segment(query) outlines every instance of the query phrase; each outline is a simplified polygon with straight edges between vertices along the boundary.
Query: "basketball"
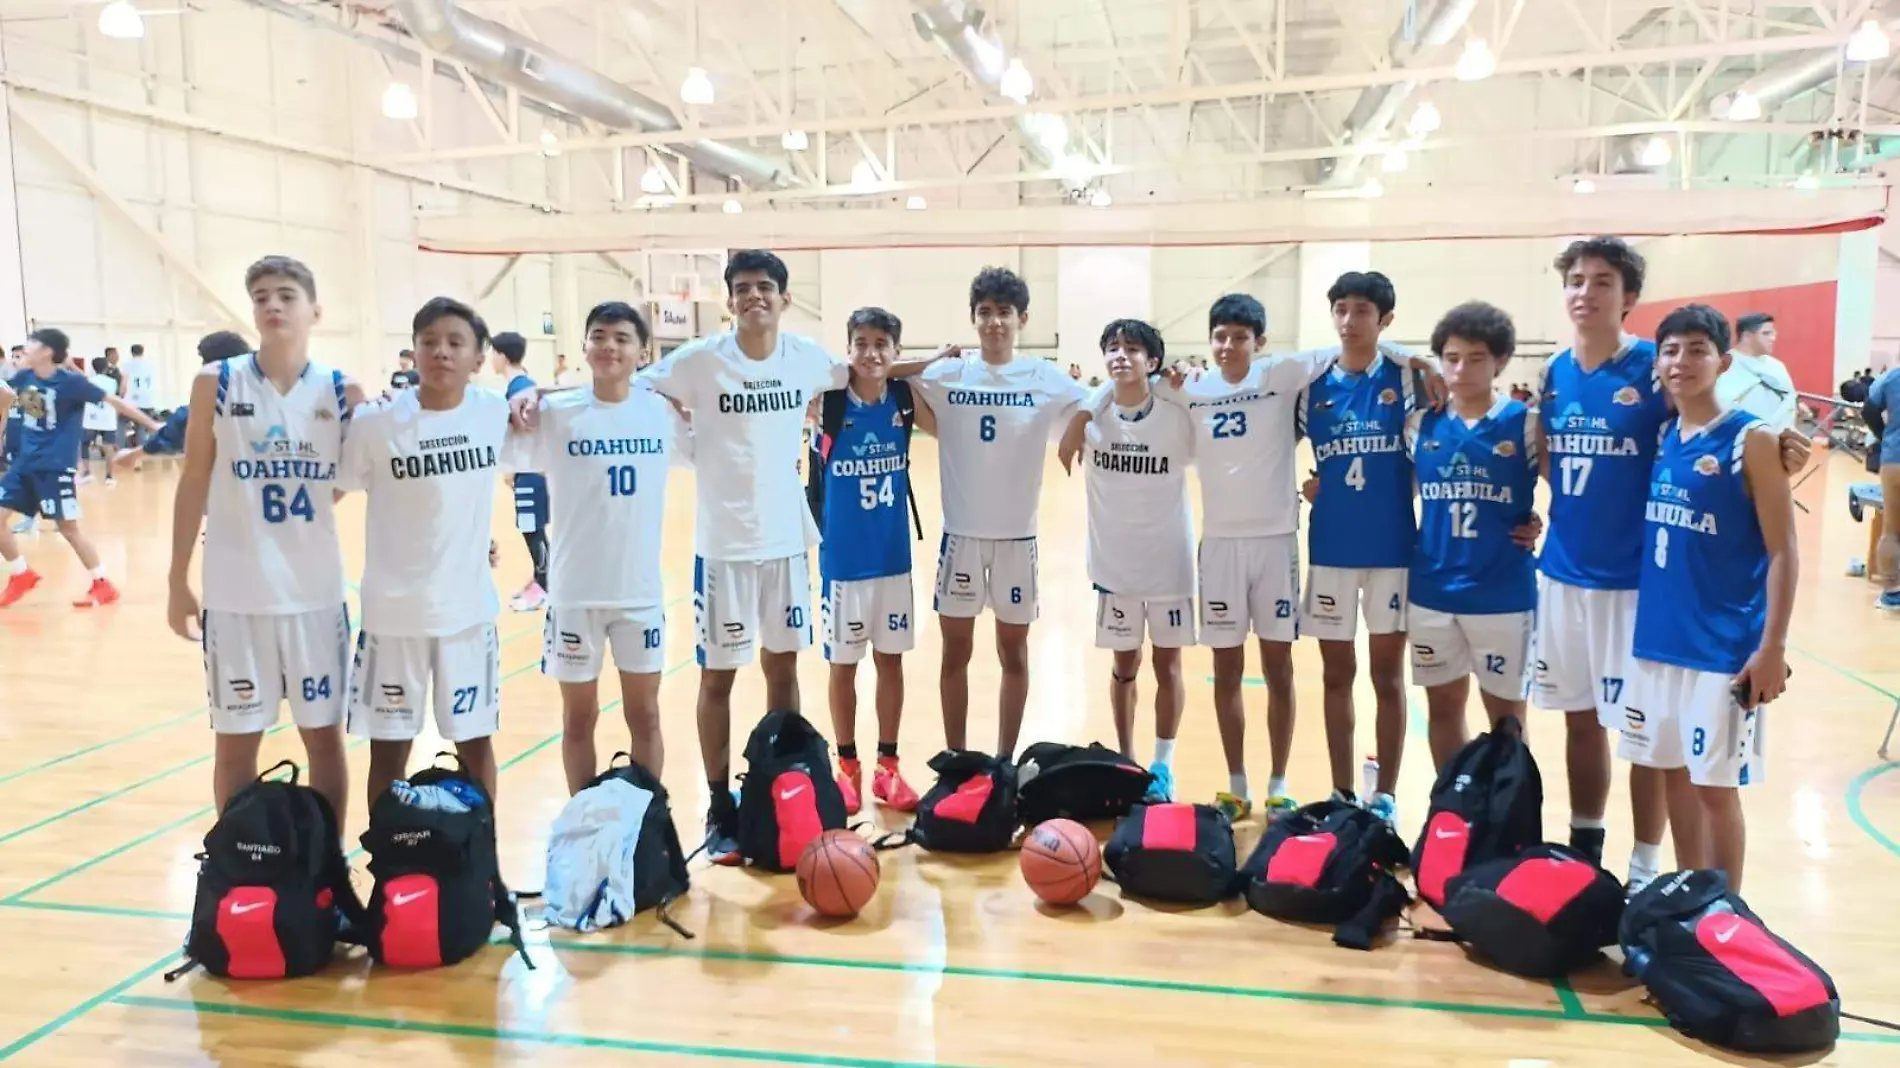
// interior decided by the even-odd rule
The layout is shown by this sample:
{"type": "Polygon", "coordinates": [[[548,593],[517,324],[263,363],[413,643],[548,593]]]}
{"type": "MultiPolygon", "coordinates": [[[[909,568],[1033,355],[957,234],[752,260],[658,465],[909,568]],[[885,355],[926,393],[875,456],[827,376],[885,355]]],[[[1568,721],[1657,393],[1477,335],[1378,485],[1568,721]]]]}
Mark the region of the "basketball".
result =
{"type": "Polygon", "coordinates": [[[1024,879],[1039,899],[1053,905],[1073,905],[1088,895],[1099,881],[1102,867],[1102,855],[1097,841],[1087,828],[1073,820],[1056,819],[1043,822],[1030,831],[1020,850],[1020,866],[1024,879]]]}
{"type": "Polygon", "coordinates": [[[875,894],[880,879],[880,867],[872,846],[856,833],[845,830],[829,830],[813,840],[802,852],[796,868],[799,891],[806,902],[822,915],[843,918],[855,917],[875,894]]]}

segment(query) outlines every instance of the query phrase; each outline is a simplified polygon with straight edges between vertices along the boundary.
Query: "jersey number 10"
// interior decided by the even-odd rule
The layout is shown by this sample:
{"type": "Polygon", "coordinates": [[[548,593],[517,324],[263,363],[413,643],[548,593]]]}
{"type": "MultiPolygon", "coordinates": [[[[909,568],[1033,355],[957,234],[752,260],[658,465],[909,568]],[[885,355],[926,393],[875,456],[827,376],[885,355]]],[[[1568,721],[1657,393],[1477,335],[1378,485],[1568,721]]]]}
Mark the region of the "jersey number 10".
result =
{"type": "Polygon", "coordinates": [[[307,487],[298,487],[294,495],[286,502],[287,488],[281,484],[268,483],[263,486],[261,493],[262,514],[266,522],[274,524],[282,523],[292,516],[308,521],[314,521],[314,510],[307,487]]]}
{"type": "Polygon", "coordinates": [[[631,465],[622,465],[607,468],[610,493],[611,497],[635,496],[637,482],[637,469],[631,465]]]}

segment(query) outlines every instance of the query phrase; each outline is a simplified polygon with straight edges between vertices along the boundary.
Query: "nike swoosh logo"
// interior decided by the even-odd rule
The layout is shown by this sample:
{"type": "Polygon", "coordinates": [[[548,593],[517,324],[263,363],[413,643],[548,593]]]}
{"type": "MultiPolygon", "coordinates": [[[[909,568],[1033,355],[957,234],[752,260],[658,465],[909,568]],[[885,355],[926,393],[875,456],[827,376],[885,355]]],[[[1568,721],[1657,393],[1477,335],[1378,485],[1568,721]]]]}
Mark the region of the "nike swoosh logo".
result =
{"type": "Polygon", "coordinates": [[[427,896],[429,890],[413,892],[408,894],[398,894],[393,897],[392,904],[398,907],[404,906],[418,899],[427,896]]]}
{"type": "Polygon", "coordinates": [[[1437,829],[1434,833],[1434,837],[1438,839],[1449,839],[1463,837],[1460,833],[1454,830],[1437,829]]]}
{"type": "Polygon", "coordinates": [[[1715,937],[1718,942],[1723,944],[1727,944],[1739,929],[1740,925],[1739,923],[1727,930],[1716,934],[1715,937]]]}
{"type": "Polygon", "coordinates": [[[263,902],[257,902],[249,904],[233,904],[229,910],[232,915],[242,915],[265,907],[267,903],[263,902]]]}
{"type": "Polygon", "coordinates": [[[783,791],[779,794],[780,801],[788,801],[795,797],[807,788],[803,784],[787,790],[783,791]]]}

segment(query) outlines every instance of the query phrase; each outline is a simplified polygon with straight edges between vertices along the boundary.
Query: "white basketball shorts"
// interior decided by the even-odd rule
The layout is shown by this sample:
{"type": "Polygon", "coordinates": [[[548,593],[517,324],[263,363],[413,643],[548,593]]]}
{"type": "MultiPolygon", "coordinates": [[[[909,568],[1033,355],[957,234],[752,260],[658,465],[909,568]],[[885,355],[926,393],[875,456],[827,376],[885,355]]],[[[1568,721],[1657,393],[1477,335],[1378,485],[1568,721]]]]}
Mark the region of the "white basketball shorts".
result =
{"type": "Polygon", "coordinates": [[[545,622],[541,673],[559,683],[581,683],[594,681],[602,674],[609,649],[616,669],[624,674],[645,674],[661,672],[664,667],[664,610],[659,605],[633,608],[549,608],[545,622]]]}
{"type": "Polygon", "coordinates": [[[944,534],[941,542],[934,603],[936,612],[952,618],[976,618],[987,605],[1001,623],[1026,626],[1037,618],[1037,539],[991,539],[944,534]]]}
{"type": "Polygon", "coordinates": [[[799,652],[812,644],[809,573],[806,553],[766,561],[724,561],[696,558],[694,592],[698,663],[703,669],[730,670],[751,664],[760,649],[775,653],[799,652]]]}
{"type": "Polygon", "coordinates": [[[493,623],[481,623],[452,635],[429,637],[359,635],[349,713],[349,733],[375,741],[408,741],[420,735],[425,707],[432,707],[438,734],[450,743],[486,738],[498,731],[500,713],[499,640],[493,623]]]}
{"type": "Polygon", "coordinates": [[[1310,568],[1302,625],[1304,633],[1323,641],[1355,641],[1362,601],[1367,633],[1373,635],[1404,633],[1407,627],[1407,593],[1410,571],[1405,568],[1349,569],[1317,566],[1310,568]]]}
{"type": "Polygon", "coordinates": [[[1196,632],[1193,597],[1147,599],[1116,594],[1097,588],[1096,648],[1118,651],[1140,650],[1145,639],[1157,648],[1181,648],[1194,645],[1196,632]]]}
{"type": "Polygon", "coordinates": [[[907,573],[860,580],[823,580],[821,592],[822,629],[825,661],[836,664],[855,664],[861,662],[867,649],[881,654],[901,654],[913,650],[915,643],[912,574],[907,573]]]}
{"type": "Polygon", "coordinates": [[[1202,541],[1198,554],[1200,605],[1200,628],[1202,643],[1214,648],[1232,648],[1244,646],[1249,631],[1265,640],[1290,643],[1299,637],[1301,615],[1298,536],[1293,534],[1246,538],[1207,538],[1202,541]]]}
{"type": "Polygon", "coordinates": [[[350,622],[347,607],[339,606],[292,615],[258,615],[206,610],[201,620],[208,705],[213,731],[224,734],[254,734],[275,724],[280,703],[289,701],[293,723],[302,730],[334,727],[342,721],[350,680],[350,622]]]}
{"type": "Polygon", "coordinates": [[[1503,700],[1524,701],[1529,692],[1530,650],[1535,623],[1534,611],[1493,614],[1449,614],[1413,604],[1409,608],[1408,637],[1412,650],[1412,672],[1414,683],[1428,688],[1449,683],[1467,675],[1475,675],[1480,689],[1503,700]]]}
{"type": "Polygon", "coordinates": [[[1620,734],[1618,755],[1633,763],[1656,768],[1687,768],[1692,782],[1699,786],[1736,787],[1760,782],[1764,774],[1764,727],[1762,710],[1743,708],[1732,695],[1733,676],[1630,658],[1628,706],[1620,734]]]}
{"type": "Polygon", "coordinates": [[[1637,591],[1585,589],[1538,575],[1539,604],[1533,648],[1534,661],[1533,694],[1539,708],[1570,713],[1596,709],[1599,721],[1608,730],[1620,730],[1624,726],[1627,683],[1637,601],[1637,591]]]}

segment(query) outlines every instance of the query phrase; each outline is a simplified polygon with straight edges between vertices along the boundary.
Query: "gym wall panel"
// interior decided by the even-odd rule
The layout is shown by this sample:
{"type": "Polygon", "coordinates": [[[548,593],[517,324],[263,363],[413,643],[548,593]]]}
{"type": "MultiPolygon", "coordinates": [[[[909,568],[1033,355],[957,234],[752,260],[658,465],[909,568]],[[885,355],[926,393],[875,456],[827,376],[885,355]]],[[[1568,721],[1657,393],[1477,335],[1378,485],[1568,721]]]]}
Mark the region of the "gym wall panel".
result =
{"type": "Polygon", "coordinates": [[[1062,248],[1058,250],[1057,308],[1058,336],[1057,363],[1080,366],[1083,379],[1107,375],[1098,342],[1105,324],[1120,318],[1154,319],[1152,249],[1143,246],[1062,248]]]}
{"type": "Polygon", "coordinates": [[[1470,300],[1484,300],[1511,314],[1521,340],[1563,343],[1570,332],[1562,310],[1561,285],[1551,262],[1564,243],[1536,238],[1456,241],[1382,242],[1372,244],[1371,266],[1392,278],[1398,299],[1390,336],[1423,348],[1439,318],[1452,307],[1470,300]]]}
{"type": "Polygon", "coordinates": [[[27,251],[25,283],[29,315],[36,325],[100,322],[102,308],[96,253],[99,222],[92,201],[83,191],[68,191],[39,187],[22,187],[20,220],[22,244],[27,251]]]}
{"type": "Polygon", "coordinates": [[[1641,336],[1653,336],[1656,327],[1668,312],[1687,303],[1706,303],[1726,315],[1732,324],[1737,316],[1752,312],[1764,312],[1775,316],[1778,336],[1776,355],[1786,364],[1798,390],[1831,395],[1834,390],[1834,358],[1836,339],[1836,282],[1828,281],[1800,285],[1681,296],[1639,304],[1626,321],[1626,329],[1641,336]]]}
{"type": "Polygon", "coordinates": [[[1246,293],[1261,301],[1266,311],[1269,348],[1293,348],[1298,299],[1297,252],[1282,246],[1256,245],[1252,246],[1161,247],[1152,249],[1152,314],[1172,357],[1208,356],[1207,311],[1215,299],[1227,292],[1246,293]],[[1262,261],[1277,252],[1278,258],[1262,267],[1262,261]]]}

